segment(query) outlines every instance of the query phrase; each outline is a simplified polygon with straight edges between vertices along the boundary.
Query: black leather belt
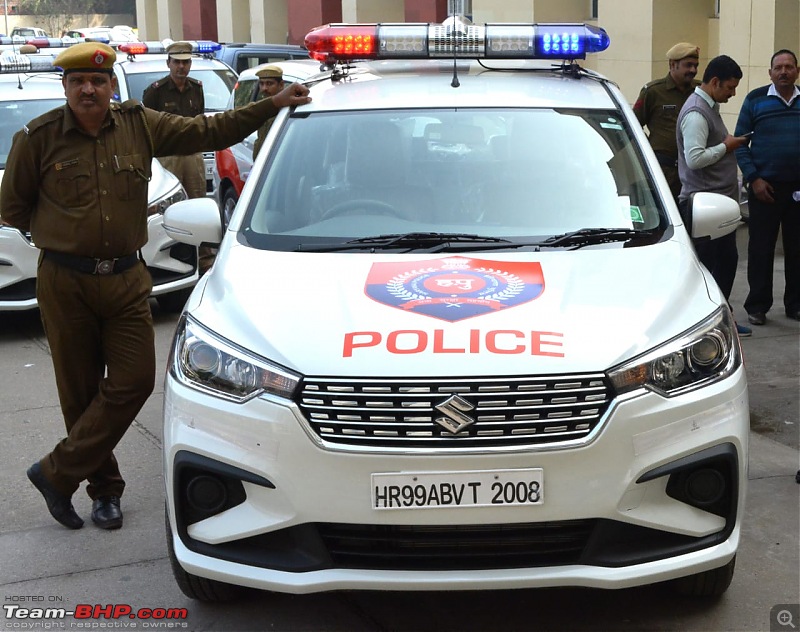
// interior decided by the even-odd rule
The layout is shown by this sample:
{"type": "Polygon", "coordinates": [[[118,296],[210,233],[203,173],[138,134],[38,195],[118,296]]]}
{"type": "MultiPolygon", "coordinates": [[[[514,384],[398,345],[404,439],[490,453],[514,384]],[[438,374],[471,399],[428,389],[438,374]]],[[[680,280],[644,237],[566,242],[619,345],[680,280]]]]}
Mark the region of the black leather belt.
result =
{"type": "Polygon", "coordinates": [[[44,253],[44,258],[50,260],[59,265],[88,274],[103,275],[118,274],[134,266],[139,259],[136,253],[117,258],[107,259],[103,259],[73,255],[47,250],[44,253]]]}

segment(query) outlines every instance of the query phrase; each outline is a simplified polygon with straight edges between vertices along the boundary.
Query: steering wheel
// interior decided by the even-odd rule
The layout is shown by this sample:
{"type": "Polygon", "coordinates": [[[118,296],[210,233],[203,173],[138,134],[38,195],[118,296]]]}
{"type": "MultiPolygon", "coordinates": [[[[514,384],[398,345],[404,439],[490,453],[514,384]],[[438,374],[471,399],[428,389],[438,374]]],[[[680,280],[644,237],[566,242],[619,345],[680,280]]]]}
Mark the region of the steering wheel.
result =
{"type": "Polygon", "coordinates": [[[390,215],[398,218],[405,219],[404,215],[395,207],[385,202],[372,199],[351,199],[336,204],[322,213],[320,220],[326,220],[341,215],[345,215],[353,211],[362,211],[354,214],[371,214],[390,215]]]}

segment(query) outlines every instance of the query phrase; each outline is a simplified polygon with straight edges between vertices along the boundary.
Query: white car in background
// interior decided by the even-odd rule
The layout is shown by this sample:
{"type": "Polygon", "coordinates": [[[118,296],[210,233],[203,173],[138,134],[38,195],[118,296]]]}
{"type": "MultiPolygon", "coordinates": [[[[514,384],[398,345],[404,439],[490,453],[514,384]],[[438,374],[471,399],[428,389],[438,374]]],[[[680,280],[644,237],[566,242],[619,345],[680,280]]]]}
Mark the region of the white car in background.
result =
{"type": "MultiPolygon", "coordinates": [[[[152,162],[152,176],[148,186],[148,241],[141,252],[153,280],[152,294],[162,310],[171,312],[180,311],[185,301],[198,279],[197,248],[176,242],[165,233],[163,226],[163,212],[169,205],[186,197],[185,191],[179,181],[154,158],[152,162]]],[[[0,180],[4,173],[13,135],[32,119],[64,103],[65,97],[59,74],[49,63],[53,56],[21,56],[5,52],[0,55],[0,180]],[[31,66],[31,62],[46,70],[18,72],[20,66],[31,66]]],[[[6,225],[0,225],[0,311],[16,311],[37,308],[35,285],[39,252],[28,234],[6,225]]]]}

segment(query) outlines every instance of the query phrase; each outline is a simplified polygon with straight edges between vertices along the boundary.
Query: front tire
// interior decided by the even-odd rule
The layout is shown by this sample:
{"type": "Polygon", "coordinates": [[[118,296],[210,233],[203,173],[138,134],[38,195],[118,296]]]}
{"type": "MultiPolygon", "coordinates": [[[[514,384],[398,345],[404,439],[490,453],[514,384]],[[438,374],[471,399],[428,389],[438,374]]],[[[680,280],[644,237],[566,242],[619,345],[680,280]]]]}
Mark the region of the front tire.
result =
{"type": "Polygon", "coordinates": [[[670,582],[670,588],[679,595],[702,598],[715,598],[720,596],[730,587],[734,572],[736,555],[725,565],[721,567],[674,580],[670,582]]]}
{"type": "Polygon", "coordinates": [[[222,199],[220,211],[221,220],[223,232],[227,229],[228,226],[236,205],[238,201],[238,197],[234,188],[232,187],[228,187],[225,192],[222,199]]]}
{"type": "Polygon", "coordinates": [[[173,575],[179,588],[185,596],[198,601],[219,603],[232,601],[244,596],[246,588],[197,576],[187,572],[180,565],[175,555],[172,533],[167,512],[165,507],[165,514],[166,536],[170,563],[173,575]]]}

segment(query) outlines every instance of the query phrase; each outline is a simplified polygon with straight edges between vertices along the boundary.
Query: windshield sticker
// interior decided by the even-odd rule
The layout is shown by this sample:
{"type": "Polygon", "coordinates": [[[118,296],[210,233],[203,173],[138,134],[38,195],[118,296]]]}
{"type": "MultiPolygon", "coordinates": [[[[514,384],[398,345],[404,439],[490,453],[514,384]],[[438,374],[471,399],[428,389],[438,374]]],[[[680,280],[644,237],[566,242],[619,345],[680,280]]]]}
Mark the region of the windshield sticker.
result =
{"type": "Polygon", "coordinates": [[[644,223],[644,219],[639,206],[630,205],[630,216],[631,220],[635,223],[644,223]]]}
{"type": "Polygon", "coordinates": [[[484,260],[461,257],[399,263],[374,263],[367,278],[365,289],[366,294],[375,301],[406,311],[452,322],[496,312],[532,301],[542,295],[545,285],[541,265],[537,262],[508,262],[484,260]]]}

